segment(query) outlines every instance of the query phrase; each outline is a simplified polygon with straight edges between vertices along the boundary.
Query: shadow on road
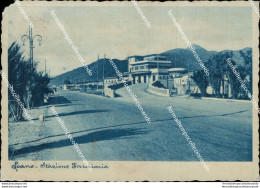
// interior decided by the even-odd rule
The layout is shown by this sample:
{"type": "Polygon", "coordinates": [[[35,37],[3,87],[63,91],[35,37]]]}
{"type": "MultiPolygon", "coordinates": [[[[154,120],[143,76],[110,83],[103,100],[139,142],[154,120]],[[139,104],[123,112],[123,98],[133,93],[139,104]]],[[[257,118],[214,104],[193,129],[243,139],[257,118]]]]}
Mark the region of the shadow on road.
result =
{"type": "Polygon", "coordinates": [[[72,102],[63,96],[51,96],[49,99],[48,103],[49,105],[53,105],[62,104],[70,103],[72,102]]]}
{"type": "MultiPolygon", "coordinates": [[[[73,132],[71,132],[71,135],[81,133],[86,132],[103,129],[119,127],[131,125],[143,124],[147,124],[147,122],[145,121],[140,121],[142,122],[137,122],[122,124],[115,125],[104,127],[95,128],[86,130],[79,131],[73,132]]],[[[249,110],[243,110],[245,111],[240,111],[232,113],[216,115],[207,115],[189,116],[177,118],[180,120],[185,119],[196,118],[211,117],[226,116],[240,113],[248,111],[249,110]]],[[[53,135],[42,138],[35,140],[30,141],[21,143],[18,143],[10,145],[11,147],[17,145],[22,144],[26,144],[39,141],[50,138],[55,137],[64,136],[64,134],[59,134],[57,135],[53,135]]],[[[173,117],[168,119],[156,120],[150,121],[153,123],[167,121],[174,121],[173,117]]],[[[71,115],[73,114],[69,113],[67,114],[71,115]]],[[[53,116],[47,116],[50,117],[55,117],[53,116]]],[[[71,113],[75,113],[77,112],[73,112],[71,113]]],[[[102,110],[98,111],[99,112],[102,110]]],[[[66,115],[65,113],[64,116],[66,115]]]]}
{"type": "MultiPolygon", "coordinates": [[[[147,134],[148,132],[140,128],[129,128],[125,129],[111,129],[98,131],[76,137],[74,139],[77,144],[84,144],[92,142],[104,141],[106,140],[127,139],[131,139],[133,136],[147,134]]],[[[51,142],[50,142],[37,145],[24,147],[16,150],[11,147],[9,147],[9,153],[8,151],[9,156],[9,160],[14,160],[16,156],[24,154],[28,154],[33,152],[37,152],[46,149],[51,149],[64,147],[73,145],[72,144],[71,142],[68,138],[57,141],[51,142]]]]}
{"type": "MultiPolygon", "coordinates": [[[[110,111],[105,109],[103,110],[87,110],[77,111],[65,113],[61,113],[57,114],[61,117],[64,116],[77,115],[84,114],[95,113],[104,112],[108,112],[110,111]]],[[[56,116],[54,115],[50,115],[52,116],[47,116],[47,118],[51,118],[56,116]]]]}

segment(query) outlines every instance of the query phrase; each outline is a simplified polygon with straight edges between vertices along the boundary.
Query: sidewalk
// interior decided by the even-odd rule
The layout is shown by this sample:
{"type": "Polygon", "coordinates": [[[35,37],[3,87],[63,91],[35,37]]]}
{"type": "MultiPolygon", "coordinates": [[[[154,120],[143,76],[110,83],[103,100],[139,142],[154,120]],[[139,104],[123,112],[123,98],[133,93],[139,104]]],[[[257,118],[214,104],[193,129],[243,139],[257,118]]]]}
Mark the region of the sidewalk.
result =
{"type": "MultiPolygon", "coordinates": [[[[32,109],[28,110],[28,112],[32,118],[33,119],[33,123],[31,124],[26,118],[24,121],[16,122],[9,122],[8,125],[9,130],[8,139],[9,160],[12,160],[18,156],[15,155],[23,155],[23,153],[19,154],[14,151],[21,149],[20,148],[30,147],[34,145],[39,143],[41,139],[49,136],[52,134],[53,124],[50,118],[46,119],[48,116],[52,115],[52,112],[48,109],[52,106],[50,105],[44,105],[42,106],[36,107],[32,109]],[[44,121],[40,121],[39,118],[40,115],[44,115],[44,121]],[[32,142],[36,140],[39,140],[36,142],[32,142]]],[[[33,153],[29,155],[36,155],[33,153]]],[[[39,156],[35,156],[36,158],[39,156]]],[[[48,153],[45,154],[48,155],[48,153]]]]}
{"type": "MultiPolygon", "coordinates": [[[[201,99],[206,100],[214,100],[221,101],[234,102],[249,103],[251,103],[251,100],[243,100],[233,99],[221,98],[207,97],[201,97],[201,99]]],[[[183,98],[187,98],[188,100],[188,95],[184,95],[180,96],[174,96],[175,98],[178,97],[183,98]]],[[[193,99],[195,97],[189,97],[193,99]]]]}
{"type": "Polygon", "coordinates": [[[222,101],[235,102],[247,103],[251,103],[251,101],[249,100],[242,100],[232,99],[218,98],[203,97],[200,99],[209,100],[218,100],[222,101]]]}

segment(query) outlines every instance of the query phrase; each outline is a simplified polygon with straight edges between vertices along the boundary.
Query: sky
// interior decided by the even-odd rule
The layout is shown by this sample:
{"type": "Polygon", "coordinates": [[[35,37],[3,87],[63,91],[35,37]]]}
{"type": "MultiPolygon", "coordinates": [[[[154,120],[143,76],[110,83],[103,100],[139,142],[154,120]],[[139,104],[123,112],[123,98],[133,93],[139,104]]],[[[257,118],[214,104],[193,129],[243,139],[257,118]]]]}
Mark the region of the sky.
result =
{"type": "MultiPolygon", "coordinates": [[[[105,53],[107,58],[126,59],[127,56],[134,55],[143,55],[155,53],[160,53],[177,48],[188,48],[168,14],[168,11],[171,10],[177,21],[181,25],[182,29],[189,40],[192,44],[196,44],[208,50],[220,51],[228,49],[231,50],[238,50],[248,47],[252,47],[252,6],[244,7],[197,7],[179,6],[178,8],[173,6],[139,6],[146,18],[151,23],[151,28],[148,28],[140,15],[131,2],[129,2],[129,6],[107,6],[69,7],[63,6],[55,7],[23,6],[23,8],[33,23],[33,34],[40,34],[43,39],[40,47],[36,39],[34,42],[34,59],[39,61],[39,70],[44,70],[44,62],[46,58],[47,69],[50,73],[52,77],[82,66],[76,55],[64,36],[61,30],[49,11],[55,10],[55,13],[63,25],[70,38],[78,48],[79,52],[87,64],[97,60],[98,54],[100,58],[103,58],[105,53]]],[[[22,34],[28,34],[28,24],[18,8],[14,4],[8,8],[8,38],[9,46],[15,41],[22,45],[21,38],[22,34]]],[[[29,51],[28,41],[22,48],[26,57],[28,57],[29,51]]]]}

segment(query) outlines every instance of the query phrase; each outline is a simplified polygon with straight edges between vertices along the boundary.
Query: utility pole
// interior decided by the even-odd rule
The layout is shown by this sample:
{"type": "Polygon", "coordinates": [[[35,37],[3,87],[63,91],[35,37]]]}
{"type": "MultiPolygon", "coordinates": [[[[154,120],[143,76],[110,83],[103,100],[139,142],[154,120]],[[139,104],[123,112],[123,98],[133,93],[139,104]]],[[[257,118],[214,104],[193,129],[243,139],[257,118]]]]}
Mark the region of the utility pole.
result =
{"type": "Polygon", "coordinates": [[[104,66],[105,62],[106,54],[104,54],[104,58],[103,67],[103,96],[104,94],[104,88],[105,90],[104,85],[104,66]]]}
{"type": "Polygon", "coordinates": [[[99,73],[98,75],[99,69],[99,55],[98,53],[98,57],[97,68],[97,90],[98,92],[99,80],[99,73]]]}
{"type": "Polygon", "coordinates": [[[159,66],[158,57],[158,53],[156,57],[158,58],[156,58],[157,62],[157,79],[159,82],[159,66]]]}
{"type": "Polygon", "coordinates": [[[190,92],[190,82],[189,69],[190,62],[188,62],[188,89],[190,92]]]}
{"type": "MultiPolygon", "coordinates": [[[[130,81],[131,68],[129,64],[129,52],[127,56],[128,70],[128,81],[130,81]]],[[[132,85],[132,80],[131,83],[132,85]]]]}
{"type": "Polygon", "coordinates": [[[45,61],[45,76],[47,74],[46,69],[46,58],[45,61]]]}

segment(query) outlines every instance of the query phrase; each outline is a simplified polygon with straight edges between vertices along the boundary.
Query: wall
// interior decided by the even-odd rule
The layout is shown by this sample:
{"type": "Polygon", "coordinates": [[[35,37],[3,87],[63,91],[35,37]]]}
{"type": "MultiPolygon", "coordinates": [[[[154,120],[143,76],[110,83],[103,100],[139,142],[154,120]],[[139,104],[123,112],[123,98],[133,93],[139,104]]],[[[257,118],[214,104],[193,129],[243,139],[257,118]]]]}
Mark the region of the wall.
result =
{"type": "Polygon", "coordinates": [[[107,96],[111,98],[114,98],[115,96],[115,94],[114,90],[113,90],[109,88],[105,89],[104,92],[105,96],[107,96]]]}
{"type": "MultiPolygon", "coordinates": [[[[168,79],[168,88],[172,88],[174,85],[174,80],[172,80],[168,79]]],[[[165,87],[167,87],[167,80],[159,80],[161,84],[165,87]]]]}
{"type": "Polygon", "coordinates": [[[150,84],[147,90],[148,92],[156,95],[163,96],[170,96],[170,94],[169,89],[164,89],[155,87],[151,85],[150,84]]]}

